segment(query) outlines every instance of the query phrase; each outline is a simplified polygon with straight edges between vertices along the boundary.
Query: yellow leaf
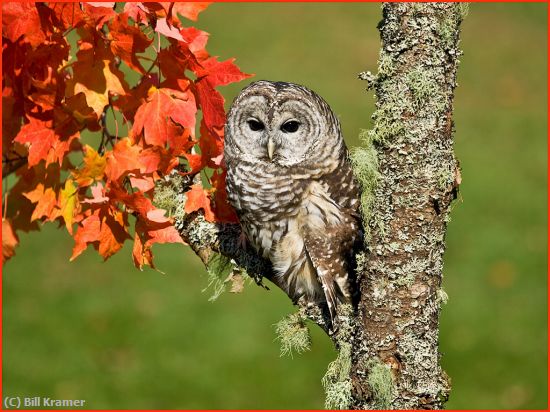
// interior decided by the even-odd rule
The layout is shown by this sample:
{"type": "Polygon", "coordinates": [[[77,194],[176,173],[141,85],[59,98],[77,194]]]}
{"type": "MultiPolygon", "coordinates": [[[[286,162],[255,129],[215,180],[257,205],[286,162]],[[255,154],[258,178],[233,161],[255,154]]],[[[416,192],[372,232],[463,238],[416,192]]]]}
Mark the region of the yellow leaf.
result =
{"type": "Polygon", "coordinates": [[[58,206],[60,209],[60,214],[64,219],[67,230],[72,236],[72,227],[74,220],[75,210],[78,204],[78,199],[76,193],[77,189],[74,184],[72,179],[67,179],[65,183],[64,188],[60,191],[59,196],[58,206]]]}
{"type": "Polygon", "coordinates": [[[103,176],[106,165],[106,158],[100,154],[89,145],[85,145],[84,149],[85,155],[83,160],[84,166],[80,169],[72,173],[79,187],[90,186],[95,180],[100,180],[103,176]]]}

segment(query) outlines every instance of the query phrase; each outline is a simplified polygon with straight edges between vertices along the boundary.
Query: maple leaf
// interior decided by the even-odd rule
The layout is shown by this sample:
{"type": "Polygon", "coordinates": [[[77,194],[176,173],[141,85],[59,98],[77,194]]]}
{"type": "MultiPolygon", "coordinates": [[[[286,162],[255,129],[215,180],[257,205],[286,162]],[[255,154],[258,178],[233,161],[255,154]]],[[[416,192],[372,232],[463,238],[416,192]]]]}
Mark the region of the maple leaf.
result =
{"type": "MultiPolygon", "coordinates": [[[[166,149],[159,146],[153,146],[141,151],[139,155],[139,159],[142,166],[140,171],[143,173],[151,173],[159,171],[164,175],[167,175],[172,169],[178,165],[178,161],[176,157],[174,157],[173,153],[166,149]]],[[[194,142],[191,141],[190,145],[183,147],[191,148],[194,142]]]]}
{"type": "Polygon", "coordinates": [[[134,237],[134,243],[132,251],[132,254],[134,265],[141,270],[146,265],[154,269],[153,256],[152,251],[150,246],[145,246],[142,237],[145,237],[145,230],[146,229],[142,228],[143,224],[139,219],[136,225],[136,229],[134,237]]]}
{"type": "Polygon", "coordinates": [[[2,259],[2,265],[15,254],[15,247],[19,244],[19,240],[12,226],[10,219],[2,218],[2,252],[3,250],[2,259]]]}
{"type": "Polygon", "coordinates": [[[101,227],[101,223],[99,215],[99,211],[87,217],[80,223],[78,228],[74,237],[75,243],[70,260],[72,261],[84,251],[87,247],[89,243],[99,242],[99,234],[101,227]]]}
{"type": "Polygon", "coordinates": [[[151,228],[147,230],[148,239],[145,244],[146,247],[151,245],[155,243],[176,243],[185,244],[175,227],[171,224],[158,225],[151,228]]]}
{"type": "Polygon", "coordinates": [[[145,71],[138,58],[137,53],[143,53],[152,42],[141,31],[138,27],[129,25],[128,22],[128,16],[125,14],[120,14],[110,24],[109,36],[111,39],[110,46],[113,54],[118,56],[131,68],[143,74],[145,71]]]}
{"type": "Polygon", "coordinates": [[[109,193],[111,195],[121,202],[130,210],[139,213],[142,217],[147,218],[148,212],[155,209],[155,208],[150,199],[140,192],[128,193],[118,187],[112,187],[109,193]]]}
{"type": "Polygon", "coordinates": [[[184,41],[184,39],[180,32],[180,30],[175,26],[170,25],[166,17],[164,17],[157,20],[155,27],[155,31],[167,37],[175,39],[180,41],[184,41]]]}
{"type": "Polygon", "coordinates": [[[99,209],[92,214],[84,219],[79,225],[74,237],[75,243],[70,261],[72,261],[82,253],[86,249],[89,244],[93,244],[94,247],[105,260],[121,249],[126,239],[131,239],[125,227],[127,225],[123,213],[117,210],[110,209],[106,212],[99,209]]]}
{"type": "Polygon", "coordinates": [[[155,188],[155,182],[153,177],[149,176],[142,177],[144,176],[129,175],[130,183],[132,187],[142,192],[147,192],[155,188]]]}
{"type": "Polygon", "coordinates": [[[205,10],[212,2],[198,2],[192,1],[194,2],[177,2],[173,3],[172,13],[176,12],[178,14],[184,17],[193,21],[197,21],[199,13],[205,10]]]}
{"type": "Polygon", "coordinates": [[[159,88],[151,87],[147,102],[140,106],[136,112],[134,123],[132,129],[132,133],[137,135],[143,131],[145,140],[148,144],[164,146],[170,133],[169,118],[187,128],[193,133],[195,126],[196,104],[192,93],[168,88],[159,88]]]}
{"type": "Polygon", "coordinates": [[[220,222],[236,223],[239,221],[235,211],[228,201],[226,186],[226,180],[227,170],[220,172],[217,170],[212,174],[211,180],[213,191],[212,199],[213,201],[213,208],[216,216],[216,220],[220,222]]]}
{"type": "Polygon", "coordinates": [[[58,21],[56,26],[60,27],[63,31],[71,27],[76,28],[82,26],[85,22],[85,14],[80,7],[79,3],[72,2],[70,3],[52,2],[47,5],[51,8],[55,16],[58,21]]]}
{"type": "Polygon", "coordinates": [[[199,154],[188,153],[184,153],[184,157],[185,157],[189,165],[189,171],[186,173],[193,173],[197,172],[202,169],[205,165],[205,162],[203,157],[199,154]]]}
{"type": "Polygon", "coordinates": [[[234,63],[235,59],[233,58],[221,62],[217,60],[217,57],[211,57],[201,62],[202,69],[199,69],[196,73],[199,78],[207,77],[207,80],[211,87],[221,86],[240,81],[254,75],[243,73],[234,63]]]}
{"type": "Polygon", "coordinates": [[[2,2],[2,35],[14,43],[23,35],[25,41],[29,42],[34,47],[41,45],[46,40],[46,36],[42,29],[41,19],[34,2],[2,2]]]}
{"type": "Polygon", "coordinates": [[[147,10],[141,2],[126,2],[124,6],[123,12],[127,14],[131,19],[138,23],[148,24],[147,17],[147,10]]]}
{"type": "Polygon", "coordinates": [[[159,83],[158,78],[155,73],[152,75],[147,75],[142,77],[137,85],[132,88],[126,95],[119,96],[117,100],[113,102],[113,106],[121,113],[123,114],[125,121],[129,121],[133,122],[137,109],[146,102],[149,90],[159,83]]]}
{"type": "Polygon", "coordinates": [[[200,129],[201,135],[199,142],[199,146],[201,151],[201,155],[204,160],[203,161],[208,167],[216,168],[221,166],[221,160],[223,156],[223,149],[224,145],[223,134],[212,133],[212,131],[207,128],[205,119],[202,120],[200,129]]]}
{"type": "Polygon", "coordinates": [[[41,160],[46,158],[49,151],[56,142],[58,138],[53,130],[51,121],[44,121],[30,116],[29,122],[22,127],[13,141],[24,144],[28,147],[28,166],[31,167],[37,165],[41,160]]]}
{"type": "Polygon", "coordinates": [[[53,145],[46,158],[46,165],[57,162],[61,167],[67,153],[73,149],[80,149],[80,144],[78,140],[79,136],[78,132],[74,133],[69,136],[60,137],[54,141],[53,145]]]}
{"type": "Polygon", "coordinates": [[[185,69],[189,69],[195,72],[203,69],[200,62],[209,56],[204,48],[208,40],[208,33],[204,32],[192,27],[180,29],[180,34],[184,37],[184,42],[172,42],[169,48],[161,50],[159,54],[160,66],[163,74],[169,79],[177,79],[183,77],[182,74],[185,69]],[[181,72],[173,70],[174,67],[179,67],[181,72]]]}
{"type": "Polygon", "coordinates": [[[99,118],[109,102],[109,94],[120,95],[124,95],[128,87],[124,79],[123,73],[115,67],[112,52],[108,51],[104,45],[100,45],[93,47],[90,43],[82,42],[80,51],[77,54],[77,60],[72,66],[73,72],[73,76],[67,83],[67,98],[82,92],[85,95],[88,106],[92,108],[99,118]]]}
{"type": "Polygon", "coordinates": [[[225,120],[224,99],[220,93],[212,87],[206,77],[196,82],[196,86],[201,109],[203,114],[203,120],[207,128],[214,134],[218,133],[224,128],[225,120]]]}
{"type": "Polygon", "coordinates": [[[126,219],[126,215],[120,211],[112,211],[112,214],[108,214],[102,221],[99,236],[99,246],[98,251],[105,260],[117,252],[122,248],[124,241],[131,238],[126,229],[127,224],[126,219]]]}
{"type": "Polygon", "coordinates": [[[73,175],[79,187],[83,187],[91,185],[94,181],[102,179],[106,168],[106,158],[102,156],[94,149],[90,145],[85,145],[83,149],[85,155],[84,156],[83,161],[84,165],[80,169],[73,171],[73,175]]]}
{"type": "Polygon", "coordinates": [[[83,3],[83,11],[85,16],[84,18],[86,23],[94,27],[95,29],[100,30],[104,24],[116,15],[116,13],[113,9],[115,2],[90,2],[88,3],[83,3]]]}
{"type": "Polygon", "coordinates": [[[205,49],[208,41],[209,35],[207,32],[198,29],[194,27],[186,27],[181,29],[181,33],[185,40],[185,44],[178,44],[177,47],[183,48],[187,48],[197,59],[201,61],[207,58],[208,54],[205,49]]]}
{"type": "Polygon", "coordinates": [[[155,243],[177,243],[184,244],[183,240],[168,218],[164,216],[165,211],[161,209],[153,209],[148,212],[146,217],[138,216],[135,228],[134,244],[132,253],[133,257],[134,265],[140,269],[145,265],[150,266],[154,268],[151,246],[155,243]]]}
{"type": "Polygon", "coordinates": [[[68,232],[72,235],[73,231],[72,226],[74,222],[74,216],[78,206],[78,201],[77,190],[73,183],[73,179],[67,179],[65,183],[64,188],[60,190],[59,194],[58,205],[57,205],[60,210],[60,214],[63,218],[68,232]]]}
{"type": "Polygon", "coordinates": [[[127,174],[133,171],[139,171],[142,166],[139,160],[140,147],[133,145],[129,138],[125,138],[119,140],[114,146],[112,151],[107,152],[105,156],[107,160],[107,163],[105,173],[109,180],[116,181],[127,174]]]}
{"type": "Polygon", "coordinates": [[[207,221],[213,222],[216,220],[214,212],[212,210],[210,200],[208,196],[208,192],[199,184],[196,184],[191,186],[190,190],[186,192],[186,200],[184,209],[187,214],[197,211],[201,209],[204,211],[204,216],[207,221]]]}
{"type": "Polygon", "coordinates": [[[58,106],[54,107],[54,123],[56,126],[56,132],[63,135],[73,134],[74,132],[79,131],[85,127],[92,131],[98,131],[102,129],[98,121],[98,117],[92,108],[88,106],[85,95],[81,92],[73,96],[64,99],[64,102],[58,106]]]}
{"type": "Polygon", "coordinates": [[[34,190],[24,193],[24,196],[28,198],[32,203],[36,203],[36,205],[30,220],[33,221],[45,217],[49,220],[55,219],[58,215],[56,212],[55,208],[57,204],[57,195],[53,188],[49,187],[44,187],[43,183],[39,183],[34,190]]]}

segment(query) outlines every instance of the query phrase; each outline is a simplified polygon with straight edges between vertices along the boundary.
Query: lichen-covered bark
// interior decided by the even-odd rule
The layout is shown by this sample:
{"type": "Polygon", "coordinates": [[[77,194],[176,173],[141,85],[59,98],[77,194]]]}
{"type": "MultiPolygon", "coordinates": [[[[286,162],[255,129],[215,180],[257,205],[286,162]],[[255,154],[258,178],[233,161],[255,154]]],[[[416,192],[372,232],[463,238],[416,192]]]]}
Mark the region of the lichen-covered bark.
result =
{"type": "Polygon", "coordinates": [[[451,204],[456,195],[460,174],[453,152],[452,102],[456,79],[459,26],[465,11],[465,6],[457,3],[385,3],[383,7],[383,19],[380,26],[382,42],[378,74],[374,76],[364,75],[375,89],[377,98],[377,109],[373,116],[375,125],[368,135],[376,147],[379,172],[369,213],[369,235],[365,252],[361,255],[359,271],[360,298],[352,362],[353,408],[362,409],[390,408],[395,409],[436,409],[442,407],[449,394],[449,380],[439,364],[438,333],[440,305],[446,296],[441,288],[445,232],[451,204]],[[382,395],[376,389],[377,385],[386,389],[382,395]]]}
{"type": "MultiPolygon", "coordinates": [[[[377,74],[364,73],[360,75],[376,92],[377,102],[373,128],[362,136],[366,146],[353,151],[352,158],[356,174],[363,186],[362,204],[365,223],[365,248],[357,256],[357,286],[361,292],[356,306],[343,305],[339,311],[340,327],[331,337],[339,350],[339,356],[330,366],[323,381],[327,394],[327,406],[331,408],[354,409],[441,409],[451,390],[446,375],[439,365],[438,334],[440,305],[447,298],[441,287],[445,231],[451,203],[456,195],[461,176],[453,151],[451,114],[459,52],[458,45],[459,27],[467,6],[459,3],[385,3],[380,28],[382,43],[377,74]]],[[[187,216],[183,211],[185,192],[192,182],[189,178],[174,174],[165,180],[160,206],[170,210],[181,235],[207,266],[215,255],[227,256],[238,270],[243,270],[260,284],[263,276],[272,279],[272,266],[249,248],[242,249],[239,226],[207,223],[199,212],[187,216]]],[[[283,324],[302,325],[302,319],[309,318],[328,332],[321,308],[300,303],[298,317],[283,324]]],[[[306,348],[307,339],[300,339],[306,348]]]]}

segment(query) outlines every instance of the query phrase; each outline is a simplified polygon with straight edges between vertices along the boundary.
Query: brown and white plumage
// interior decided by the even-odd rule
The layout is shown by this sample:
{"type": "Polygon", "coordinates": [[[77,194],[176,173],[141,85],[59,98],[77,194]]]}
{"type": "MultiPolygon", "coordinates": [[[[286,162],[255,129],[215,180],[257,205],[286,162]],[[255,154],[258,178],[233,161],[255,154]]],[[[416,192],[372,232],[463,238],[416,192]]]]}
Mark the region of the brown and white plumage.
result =
{"type": "Polygon", "coordinates": [[[230,202],[237,211],[242,228],[252,246],[263,256],[272,262],[276,275],[276,281],[295,302],[303,295],[310,301],[327,303],[333,323],[337,304],[349,300],[351,291],[348,279],[349,264],[353,246],[360,236],[359,205],[359,188],[353,176],[346,146],[342,137],[338,120],[326,102],[311,90],[295,84],[280,82],[258,81],[245,88],[234,101],[229,112],[225,132],[225,160],[227,167],[227,189],[230,202]]]}

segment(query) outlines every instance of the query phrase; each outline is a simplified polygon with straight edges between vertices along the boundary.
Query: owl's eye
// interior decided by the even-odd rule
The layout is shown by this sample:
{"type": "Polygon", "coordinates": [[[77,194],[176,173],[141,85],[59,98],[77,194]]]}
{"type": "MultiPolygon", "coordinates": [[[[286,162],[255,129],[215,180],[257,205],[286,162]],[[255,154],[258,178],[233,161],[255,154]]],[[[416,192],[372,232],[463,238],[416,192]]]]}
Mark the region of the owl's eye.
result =
{"type": "Polygon", "coordinates": [[[288,121],[281,126],[281,130],[285,133],[293,133],[297,131],[300,125],[299,121],[291,120],[289,121],[288,121]]]}
{"type": "Polygon", "coordinates": [[[265,127],[263,123],[255,119],[250,119],[247,121],[248,127],[249,125],[250,130],[255,131],[260,131],[264,129],[265,127]]]}

